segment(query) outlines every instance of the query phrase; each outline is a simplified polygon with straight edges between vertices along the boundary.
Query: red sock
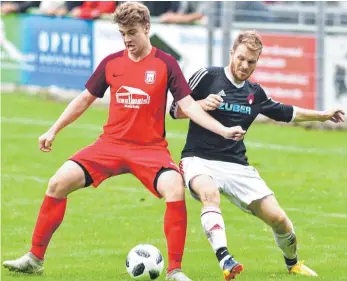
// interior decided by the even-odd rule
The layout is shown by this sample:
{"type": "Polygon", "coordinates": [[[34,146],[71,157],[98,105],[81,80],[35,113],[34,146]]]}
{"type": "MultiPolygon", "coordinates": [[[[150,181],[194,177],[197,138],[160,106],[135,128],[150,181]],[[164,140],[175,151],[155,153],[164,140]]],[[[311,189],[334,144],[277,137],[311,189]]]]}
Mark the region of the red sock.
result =
{"type": "Polygon", "coordinates": [[[62,221],[64,217],[66,206],[67,198],[59,199],[51,197],[46,195],[41,206],[40,210],[32,238],[32,246],[30,252],[40,259],[43,260],[48,245],[54,232],[58,228],[62,221]]]}
{"type": "Polygon", "coordinates": [[[168,251],[168,273],[172,270],[177,268],[181,268],[182,257],[183,255],[186,237],[187,223],[187,217],[186,206],[185,201],[178,201],[174,202],[166,202],[166,210],[164,220],[164,230],[167,241],[168,251]]]}

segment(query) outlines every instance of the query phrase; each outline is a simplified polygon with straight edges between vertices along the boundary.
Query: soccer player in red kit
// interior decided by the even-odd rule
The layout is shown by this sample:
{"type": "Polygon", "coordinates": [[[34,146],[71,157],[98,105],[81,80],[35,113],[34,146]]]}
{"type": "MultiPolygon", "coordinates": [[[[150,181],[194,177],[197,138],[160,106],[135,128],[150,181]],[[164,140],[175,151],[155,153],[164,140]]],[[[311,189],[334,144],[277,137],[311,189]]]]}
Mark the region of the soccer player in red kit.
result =
{"type": "Polygon", "coordinates": [[[101,98],[108,87],[110,87],[111,98],[109,108],[109,117],[103,133],[94,143],[69,158],[49,181],[47,191],[38,216],[32,239],[32,246],[29,252],[19,259],[3,262],[4,266],[10,270],[27,273],[43,273],[43,262],[46,249],[53,234],[62,222],[65,212],[68,194],[78,189],[91,185],[96,187],[104,180],[112,176],[131,172],[157,197],[164,197],[166,204],[166,210],[164,218],[164,230],[167,241],[168,259],[167,280],[191,281],[181,270],[181,264],[186,236],[187,220],[183,180],[167,148],[164,125],[167,90],[169,89],[183,112],[196,123],[228,139],[241,140],[245,133],[239,126],[227,128],[206,113],[190,96],[191,91],[175,59],[171,56],[152,46],[149,39],[150,17],[148,9],[142,4],[134,2],[128,2],[119,6],[114,15],[114,22],[118,24],[126,49],[107,56],[99,65],[86,84],[86,89],[70,103],[52,127],[39,138],[40,149],[45,152],[51,151],[52,144],[58,132],[79,117],[97,98],[101,98]]]}

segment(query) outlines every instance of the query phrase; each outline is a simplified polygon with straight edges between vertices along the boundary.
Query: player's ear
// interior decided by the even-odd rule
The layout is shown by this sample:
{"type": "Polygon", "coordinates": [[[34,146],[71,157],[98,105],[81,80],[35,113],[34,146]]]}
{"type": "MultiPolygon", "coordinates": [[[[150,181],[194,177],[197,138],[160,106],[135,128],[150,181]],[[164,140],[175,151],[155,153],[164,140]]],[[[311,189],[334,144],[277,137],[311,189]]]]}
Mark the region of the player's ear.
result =
{"type": "Polygon", "coordinates": [[[234,54],[234,50],[232,49],[230,49],[230,52],[229,59],[232,60],[234,54]]]}
{"type": "Polygon", "coordinates": [[[150,24],[148,23],[146,23],[144,27],[144,30],[146,34],[148,34],[150,30],[150,24]]]}

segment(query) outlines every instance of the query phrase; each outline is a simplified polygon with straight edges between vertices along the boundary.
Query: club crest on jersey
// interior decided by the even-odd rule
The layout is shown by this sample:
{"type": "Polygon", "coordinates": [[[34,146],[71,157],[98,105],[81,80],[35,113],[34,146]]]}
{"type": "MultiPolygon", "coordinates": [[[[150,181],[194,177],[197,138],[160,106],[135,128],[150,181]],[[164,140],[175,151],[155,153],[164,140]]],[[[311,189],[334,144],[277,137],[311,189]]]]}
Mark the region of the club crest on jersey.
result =
{"type": "Polygon", "coordinates": [[[145,73],[145,77],[144,82],[147,84],[153,84],[155,82],[156,76],[156,71],[146,71],[145,73]]]}
{"type": "Polygon", "coordinates": [[[249,104],[252,105],[254,101],[254,94],[252,93],[250,93],[247,98],[249,104]]]}

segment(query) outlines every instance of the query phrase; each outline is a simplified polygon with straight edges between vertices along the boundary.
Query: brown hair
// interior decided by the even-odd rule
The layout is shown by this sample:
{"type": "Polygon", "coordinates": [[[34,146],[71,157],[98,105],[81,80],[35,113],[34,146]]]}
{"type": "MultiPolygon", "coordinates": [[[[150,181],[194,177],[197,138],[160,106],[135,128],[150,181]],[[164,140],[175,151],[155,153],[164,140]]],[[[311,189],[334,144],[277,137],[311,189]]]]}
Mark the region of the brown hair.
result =
{"type": "Polygon", "coordinates": [[[260,51],[259,55],[260,54],[261,54],[263,46],[260,35],[255,31],[242,31],[244,32],[240,32],[234,42],[232,50],[235,51],[240,44],[245,44],[247,47],[248,48],[253,51],[260,51]]]}
{"type": "Polygon", "coordinates": [[[149,10],[146,6],[141,3],[137,2],[125,2],[116,8],[116,10],[113,15],[113,22],[119,24],[127,26],[136,24],[138,23],[144,25],[148,23],[150,23],[150,14],[149,10]]]}

